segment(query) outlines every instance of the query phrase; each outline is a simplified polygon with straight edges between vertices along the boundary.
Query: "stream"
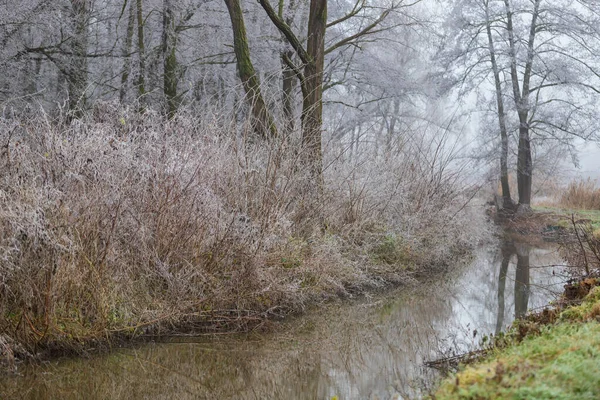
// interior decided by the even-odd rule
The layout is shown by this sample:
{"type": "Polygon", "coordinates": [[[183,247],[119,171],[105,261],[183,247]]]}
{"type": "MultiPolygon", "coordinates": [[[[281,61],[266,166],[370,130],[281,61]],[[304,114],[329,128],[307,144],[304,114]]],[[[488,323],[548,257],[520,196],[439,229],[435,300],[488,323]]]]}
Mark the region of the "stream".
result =
{"type": "Polygon", "coordinates": [[[20,366],[18,376],[0,377],[0,399],[345,399],[413,399],[427,394],[439,377],[439,371],[423,366],[425,362],[476,348],[483,335],[496,334],[511,324],[515,317],[548,304],[562,289],[565,278],[559,265],[563,263],[554,244],[542,244],[535,247],[516,240],[480,248],[470,263],[459,267],[442,281],[411,289],[403,288],[364,298],[334,302],[308,311],[304,316],[288,320],[277,333],[176,338],[157,343],[148,343],[86,358],[68,358],[31,366],[20,366]]]}

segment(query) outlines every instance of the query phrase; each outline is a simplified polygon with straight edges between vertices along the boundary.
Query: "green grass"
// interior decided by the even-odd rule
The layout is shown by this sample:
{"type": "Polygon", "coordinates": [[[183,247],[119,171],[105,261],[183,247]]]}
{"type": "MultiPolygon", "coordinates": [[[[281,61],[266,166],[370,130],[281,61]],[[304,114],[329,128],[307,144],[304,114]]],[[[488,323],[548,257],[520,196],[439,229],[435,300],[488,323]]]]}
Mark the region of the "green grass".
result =
{"type": "Polygon", "coordinates": [[[376,263],[391,265],[399,265],[408,268],[411,266],[414,258],[410,251],[410,247],[403,241],[403,239],[393,234],[386,234],[381,240],[371,251],[373,258],[376,263]]]}
{"type": "Polygon", "coordinates": [[[575,215],[576,220],[589,220],[590,223],[594,230],[600,229],[600,210],[579,210],[545,206],[534,206],[533,209],[535,211],[555,214],[558,220],[557,225],[565,227],[571,227],[571,214],[575,215]]]}
{"type": "Polygon", "coordinates": [[[560,320],[569,322],[586,321],[594,319],[600,322],[600,286],[596,286],[589,293],[581,304],[577,306],[568,308],[560,314],[560,320]]]}
{"type": "Polygon", "coordinates": [[[600,314],[600,287],[595,287],[580,306],[568,309],[561,314],[558,323],[540,328],[540,334],[527,337],[521,342],[496,351],[480,363],[466,368],[443,381],[434,398],[438,400],[449,399],[600,399],[600,324],[597,319],[600,314]]]}

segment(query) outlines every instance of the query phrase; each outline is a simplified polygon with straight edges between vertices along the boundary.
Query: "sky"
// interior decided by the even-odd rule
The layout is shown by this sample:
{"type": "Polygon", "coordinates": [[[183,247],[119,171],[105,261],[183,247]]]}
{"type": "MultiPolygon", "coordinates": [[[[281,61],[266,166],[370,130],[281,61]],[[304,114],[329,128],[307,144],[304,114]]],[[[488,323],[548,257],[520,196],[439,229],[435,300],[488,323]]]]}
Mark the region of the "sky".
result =
{"type": "Polygon", "coordinates": [[[600,144],[591,142],[589,143],[579,145],[580,168],[578,169],[572,168],[572,176],[575,178],[589,178],[597,180],[600,184],[600,144]]]}

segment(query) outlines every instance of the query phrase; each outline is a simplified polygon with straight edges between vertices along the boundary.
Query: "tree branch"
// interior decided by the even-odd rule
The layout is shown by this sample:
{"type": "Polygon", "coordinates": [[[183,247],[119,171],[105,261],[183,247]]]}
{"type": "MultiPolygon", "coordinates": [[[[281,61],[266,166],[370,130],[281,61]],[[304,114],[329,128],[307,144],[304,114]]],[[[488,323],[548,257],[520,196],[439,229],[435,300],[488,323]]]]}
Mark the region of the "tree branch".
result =
{"type": "Polygon", "coordinates": [[[349,13],[342,17],[331,22],[326,25],[326,28],[329,28],[345,21],[355,16],[364,8],[365,2],[367,0],[357,0],[353,8],[349,13]]]}
{"type": "Polygon", "coordinates": [[[300,83],[302,93],[304,98],[308,95],[308,91],[305,84],[305,78],[303,74],[298,66],[296,66],[287,54],[283,53],[282,55],[282,59],[289,69],[293,71],[300,83]]]}
{"type": "Polygon", "coordinates": [[[269,17],[274,24],[286,38],[292,47],[296,52],[301,60],[304,64],[308,64],[312,62],[312,59],[308,53],[301,44],[297,37],[292,31],[289,25],[281,18],[277,14],[270,4],[268,0],[258,0],[258,1],[269,17]]]}
{"type": "Polygon", "coordinates": [[[384,11],[374,22],[355,34],[343,39],[329,47],[325,50],[325,54],[328,54],[340,47],[350,44],[355,40],[370,33],[375,33],[383,30],[378,30],[375,32],[371,32],[382,22],[383,22],[392,10],[391,8],[384,11]]]}

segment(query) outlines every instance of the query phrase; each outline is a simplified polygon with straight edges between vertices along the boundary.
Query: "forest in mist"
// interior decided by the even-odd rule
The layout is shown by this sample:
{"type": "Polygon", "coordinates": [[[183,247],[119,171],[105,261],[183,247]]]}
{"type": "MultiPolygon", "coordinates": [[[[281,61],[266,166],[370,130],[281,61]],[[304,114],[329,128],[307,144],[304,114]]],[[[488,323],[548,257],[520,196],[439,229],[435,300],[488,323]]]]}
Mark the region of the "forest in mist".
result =
{"type": "MultiPolygon", "coordinates": [[[[258,134],[291,136],[302,125],[316,124],[314,138],[302,141],[305,146],[322,141],[322,147],[344,145],[348,154],[360,149],[387,157],[412,137],[445,132],[460,137],[444,149],[477,160],[495,177],[517,171],[522,193],[535,166],[546,173],[556,166],[556,158],[578,162],[574,143],[598,138],[598,2],[594,1],[402,0],[313,1],[283,0],[272,4],[267,1],[145,0],[26,0],[15,3],[5,0],[1,6],[0,102],[3,118],[45,112],[79,118],[88,113],[102,119],[103,108],[155,111],[172,118],[178,111],[220,120],[238,136],[247,121],[258,134]]],[[[530,204],[530,194],[520,193],[522,202],[530,204]]],[[[512,196],[503,185],[504,197],[512,196]]]]}
{"type": "Polygon", "coordinates": [[[532,200],[558,179],[566,163],[578,164],[577,146],[597,147],[599,137],[600,63],[600,2],[595,0],[295,0],[27,0],[0,0],[0,315],[0,330],[27,349],[84,346],[90,339],[155,329],[206,328],[216,330],[246,330],[272,316],[280,317],[327,298],[405,282],[447,267],[468,255],[490,232],[479,200],[495,197],[497,207],[511,213],[530,213],[532,200]]]}

